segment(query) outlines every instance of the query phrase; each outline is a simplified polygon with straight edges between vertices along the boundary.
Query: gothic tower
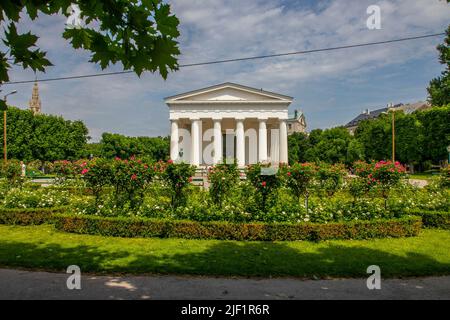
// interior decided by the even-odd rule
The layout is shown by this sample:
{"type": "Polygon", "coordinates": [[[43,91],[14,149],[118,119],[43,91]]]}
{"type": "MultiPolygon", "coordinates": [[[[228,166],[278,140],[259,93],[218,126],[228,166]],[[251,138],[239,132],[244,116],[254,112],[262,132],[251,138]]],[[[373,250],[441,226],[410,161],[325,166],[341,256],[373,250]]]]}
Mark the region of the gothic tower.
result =
{"type": "Polygon", "coordinates": [[[29,102],[29,108],[33,113],[34,115],[42,113],[41,112],[41,102],[39,97],[39,93],[37,81],[36,83],[35,81],[32,92],[32,97],[30,101],[29,102]]]}

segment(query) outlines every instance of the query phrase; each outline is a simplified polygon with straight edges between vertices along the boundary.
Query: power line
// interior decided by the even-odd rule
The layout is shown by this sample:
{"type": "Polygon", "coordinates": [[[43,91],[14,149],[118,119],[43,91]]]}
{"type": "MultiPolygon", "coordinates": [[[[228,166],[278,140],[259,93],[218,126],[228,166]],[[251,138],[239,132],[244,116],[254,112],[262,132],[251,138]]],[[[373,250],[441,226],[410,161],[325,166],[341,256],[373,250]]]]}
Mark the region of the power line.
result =
{"type": "MultiPolygon", "coordinates": [[[[218,64],[263,59],[296,55],[321,52],[331,51],[354,48],[385,44],[415,40],[445,35],[445,33],[434,33],[436,34],[431,34],[411,37],[396,39],[381,41],[342,46],[316,49],[274,54],[228,59],[186,64],[179,65],[179,68],[193,67],[200,66],[218,64]]],[[[37,82],[43,82],[65,80],[77,79],[124,74],[134,73],[134,71],[120,71],[114,72],[92,74],[72,76],[52,78],[32,80],[16,81],[3,83],[3,85],[14,84],[21,84],[37,82]]]]}

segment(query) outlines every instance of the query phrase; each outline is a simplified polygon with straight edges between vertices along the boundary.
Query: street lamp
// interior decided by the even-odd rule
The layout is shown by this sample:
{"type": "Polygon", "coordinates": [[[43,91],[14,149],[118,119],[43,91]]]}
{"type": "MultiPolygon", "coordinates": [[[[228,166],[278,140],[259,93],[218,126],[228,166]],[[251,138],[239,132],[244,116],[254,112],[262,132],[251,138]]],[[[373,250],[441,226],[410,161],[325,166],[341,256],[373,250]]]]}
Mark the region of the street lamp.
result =
{"type": "Polygon", "coordinates": [[[16,94],[18,92],[15,90],[5,95],[3,99],[5,103],[6,106],[4,112],[3,111],[4,125],[4,163],[6,166],[7,160],[7,103],[7,97],[10,95],[16,94]]]}
{"type": "Polygon", "coordinates": [[[448,163],[450,166],[450,144],[447,148],[448,156],[448,163]]]}

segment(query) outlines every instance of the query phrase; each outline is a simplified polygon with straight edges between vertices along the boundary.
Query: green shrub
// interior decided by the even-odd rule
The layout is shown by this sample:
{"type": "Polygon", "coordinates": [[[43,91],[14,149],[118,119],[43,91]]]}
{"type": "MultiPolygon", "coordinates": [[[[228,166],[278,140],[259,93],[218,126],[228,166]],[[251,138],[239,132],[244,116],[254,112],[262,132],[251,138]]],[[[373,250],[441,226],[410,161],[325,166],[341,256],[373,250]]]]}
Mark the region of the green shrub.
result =
{"type": "Polygon", "coordinates": [[[168,192],[170,196],[171,200],[171,206],[174,211],[177,208],[186,204],[187,198],[187,190],[190,184],[195,173],[195,167],[185,163],[174,163],[171,159],[166,163],[160,162],[159,164],[161,168],[160,170],[162,173],[162,178],[165,182],[168,187],[168,192]]]}
{"type": "Polygon", "coordinates": [[[445,167],[441,169],[441,173],[439,179],[439,183],[442,188],[450,188],[450,164],[445,167]]]}
{"type": "Polygon", "coordinates": [[[259,211],[266,212],[274,204],[273,197],[274,193],[281,185],[281,181],[278,170],[269,164],[264,164],[259,163],[246,166],[246,176],[248,180],[255,190],[259,201],[259,211]]]}
{"type": "Polygon", "coordinates": [[[250,240],[265,241],[323,240],[334,239],[364,239],[388,237],[395,237],[416,236],[420,231],[422,220],[418,217],[408,217],[390,220],[366,221],[324,224],[302,223],[297,224],[279,223],[266,224],[262,223],[250,223],[206,222],[184,221],[118,217],[120,218],[108,218],[92,216],[54,215],[55,227],[60,231],[108,236],[129,237],[172,237],[194,239],[250,240]]]}
{"type": "Polygon", "coordinates": [[[347,173],[344,164],[335,164],[331,165],[326,163],[320,163],[317,169],[317,178],[319,186],[319,190],[325,194],[330,197],[334,195],[338,191],[342,188],[345,175],[347,173]]]}
{"type": "Polygon", "coordinates": [[[230,197],[231,193],[234,191],[236,186],[239,182],[240,178],[239,171],[236,164],[234,163],[232,164],[218,164],[208,169],[208,178],[210,183],[209,190],[209,194],[211,199],[213,203],[217,205],[221,208],[223,203],[226,199],[230,197]]]}
{"type": "Polygon", "coordinates": [[[69,207],[61,207],[57,208],[44,208],[22,209],[14,209],[0,208],[0,224],[17,225],[37,225],[45,223],[49,223],[53,222],[53,215],[56,213],[63,213],[67,211],[69,207]]]}
{"type": "Polygon", "coordinates": [[[438,228],[443,229],[450,230],[450,212],[431,211],[417,210],[412,210],[411,213],[421,217],[423,222],[423,226],[430,228],[438,228]]]}
{"type": "Polygon", "coordinates": [[[21,162],[17,160],[12,159],[7,161],[6,160],[6,164],[3,160],[0,164],[0,176],[1,178],[5,178],[8,182],[8,188],[21,187],[25,181],[25,177],[22,177],[22,171],[21,162]]]}

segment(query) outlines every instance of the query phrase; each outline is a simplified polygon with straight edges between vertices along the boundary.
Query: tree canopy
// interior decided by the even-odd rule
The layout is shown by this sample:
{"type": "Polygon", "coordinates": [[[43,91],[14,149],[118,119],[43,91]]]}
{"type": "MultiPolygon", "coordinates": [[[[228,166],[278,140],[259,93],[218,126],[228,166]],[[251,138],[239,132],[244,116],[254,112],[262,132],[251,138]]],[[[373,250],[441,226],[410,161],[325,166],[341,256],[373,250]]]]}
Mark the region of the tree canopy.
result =
{"type": "Polygon", "coordinates": [[[442,73],[440,77],[432,79],[428,88],[429,100],[432,105],[437,106],[442,106],[450,104],[450,25],[446,31],[446,38],[444,39],[444,43],[440,44],[437,48],[439,52],[439,60],[441,64],[445,65],[445,69],[442,73]]]}
{"type": "MultiPolygon", "coordinates": [[[[169,71],[177,70],[178,66],[177,56],[180,54],[177,41],[179,34],[178,28],[179,20],[170,12],[170,6],[161,0],[56,0],[46,1],[24,0],[20,1],[2,0],[0,7],[0,22],[4,29],[2,40],[7,49],[0,51],[0,84],[9,81],[9,71],[13,65],[17,65],[37,71],[44,71],[53,64],[46,58],[46,52],[35,46],[39,37],[29,32],[21,34],[17,31],[17,25],[24,14],[34,20],[42,15],[63,14],[67,17],[71,16],[70,5],[78,5],[82,24],[66,28],[63,37],[71,42],[74,49],[81,48],[92,52],[90,62],[97,63],[104,69],[110,64],[121,63],[125,70],[132,70],[139,75],[144,71],[159,72],[163,78],[167,77],[169,71]]],[[[6,104],[0,100],[0,108],[6,108],[6,104]]]]}
{"type": "MultiPolygon", "coordinates": [[[[365,120],[360,123],[353,137],[348,133],[346,129],[341,127],[323,130],[319,129],[311,131],[309,135],[298,133],[289,136],[289,162],[320,161],[330,163],[342,162],[350,164],[358,160],[386,160],[392,158],[392,114],[385,114],[376,119],[365,120]]],[[[447,159],[447,148],[450,144],[450,106],[434,107],[430,109],[415,112],[411,114],[405,114],[401,111],[395,112],[395,127],[396,159],[403,163],[422,166],[423,163],[427,162],[436,164],[447,159]]]]}
{"type": "MultiPolygon", "coordinates": [[[[10,107],[7,111],[7,146],[8,158],[13,158],[26,161],[35,160],[40,160],[49,161],[65,159],[77,159],[81,157],[88,139],[88,130],[83,122],[66,120],[60,117],[49,115],[33,115],[32,111],[10,107]]],[[[1,121],[0,128],[0,136],[3,142],[3,121],[1,121]]]]}
{"type": "Polygon", "coordinates": [[[169,149],[170,141],[168,137],[129,137],[119,134],[103,133],[100,143],[101,157],[110,158],[118,157],[124,159],[130,158],[132,156],[147,157],[154,161],[163,160],[167,160],[169,157],[169,149]]]}

